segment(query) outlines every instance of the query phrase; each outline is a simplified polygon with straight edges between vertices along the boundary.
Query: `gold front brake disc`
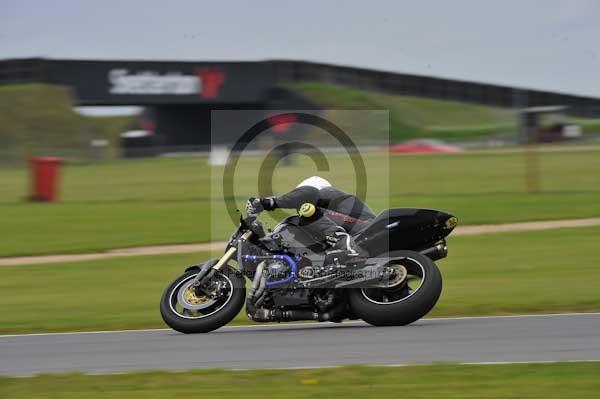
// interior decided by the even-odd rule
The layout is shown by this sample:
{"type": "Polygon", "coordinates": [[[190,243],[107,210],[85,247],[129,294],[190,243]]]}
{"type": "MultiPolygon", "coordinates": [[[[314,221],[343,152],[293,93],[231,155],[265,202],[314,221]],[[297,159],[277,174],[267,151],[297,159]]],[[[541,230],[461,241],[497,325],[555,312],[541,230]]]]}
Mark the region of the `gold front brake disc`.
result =
{"type": "Polygon", "coordinates": [[[190,286],[184,291],[183,295],[183,299],[188,303],[192,305],[200,305],[205,303],[210,299],[204,295],[200,296],[196,296],[195,288],[190,286]]]}

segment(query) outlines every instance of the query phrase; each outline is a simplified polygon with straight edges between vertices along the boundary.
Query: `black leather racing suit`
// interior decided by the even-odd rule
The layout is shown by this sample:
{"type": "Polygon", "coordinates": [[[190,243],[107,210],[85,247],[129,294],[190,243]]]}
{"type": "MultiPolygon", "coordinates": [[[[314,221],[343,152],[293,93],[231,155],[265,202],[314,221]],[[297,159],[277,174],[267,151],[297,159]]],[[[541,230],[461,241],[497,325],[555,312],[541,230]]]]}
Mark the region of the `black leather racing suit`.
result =
{"type": "Polygon", "coordinates": [[[341,226],[348,233],[352,235],[361,230],[375,215],[372,210],[357,197],[336,188],[330,187],[319,189],[307,186],[301,186],[283,195],[273,198],[273,208],[298,209],[305,203],[310,203],[316,207],[316,213],[310,217],[300,217],[300,225],[318,241],[322,241],[334,236],[341,226]]]}

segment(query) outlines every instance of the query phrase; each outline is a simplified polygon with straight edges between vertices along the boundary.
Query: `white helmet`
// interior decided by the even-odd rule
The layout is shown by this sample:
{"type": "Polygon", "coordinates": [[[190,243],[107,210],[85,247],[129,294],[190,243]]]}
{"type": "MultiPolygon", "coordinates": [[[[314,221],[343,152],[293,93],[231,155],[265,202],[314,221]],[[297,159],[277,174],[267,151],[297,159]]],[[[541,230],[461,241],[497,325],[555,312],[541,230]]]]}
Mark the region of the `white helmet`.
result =
{"type": "Polygon", "coordinates": [[[331,187],[331,184],[325,179],[318,176],[313,176],[304,180],[299,184],[298,184],[296,188],[306,186],[313,187],[319,189],[319,190],[323,188],[330,187],[331,187]]]}

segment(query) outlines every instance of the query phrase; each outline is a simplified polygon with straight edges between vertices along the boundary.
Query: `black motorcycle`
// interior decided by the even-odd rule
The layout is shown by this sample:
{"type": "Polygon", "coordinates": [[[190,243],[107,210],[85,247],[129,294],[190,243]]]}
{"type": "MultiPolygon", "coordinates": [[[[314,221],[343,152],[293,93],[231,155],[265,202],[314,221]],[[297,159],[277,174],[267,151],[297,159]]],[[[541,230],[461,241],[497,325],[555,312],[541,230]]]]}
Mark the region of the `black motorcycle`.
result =
{"type": "Polygon", "coordinates": [[[299,224],[299,216],[288,217],[266,235],[261,223],[253,217],[240,218],[240,225],[228,242],[225,254],[221,258],[187,268],[184,273],[168,286],[161,299],[160,309],[163,320],[172,328],[183,333],[209,332],[225,325],[238,315],[245,302],[247,317],[258,322],[277,322],[306,320],[340,322],[345,319],[361,319],[375,326],[406,325],[423,317],[434,307],[442,291],[442,277],[434,261],[447,257],[446,238],[457,224],[457,219],[448,213],[425,209],[397,208],[384,211],[353,236],[362,255],[341,260],[327,251],[326,245],[313,239],[299,224]],[[245,278],[253,283],[247,294],[245,278]],[[236,261],[237,269],[230,265],[230,261],[236,261]]]}

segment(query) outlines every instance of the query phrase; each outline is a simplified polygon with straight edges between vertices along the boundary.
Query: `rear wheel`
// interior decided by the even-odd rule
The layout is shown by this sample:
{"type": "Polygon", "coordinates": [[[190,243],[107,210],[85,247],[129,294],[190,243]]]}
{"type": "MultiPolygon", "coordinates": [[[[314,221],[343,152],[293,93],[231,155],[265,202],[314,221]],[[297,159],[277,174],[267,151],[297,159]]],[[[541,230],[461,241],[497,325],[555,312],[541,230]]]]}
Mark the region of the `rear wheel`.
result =
{"type": "Polygon", "coordinates": [[[239,313],[243,306],[246,294],[244,279],[239,271],[229,266],[225,266],[214,274],[209,281],[198,287],[192,287],[193,279],[199,271],[195,270],[188,271],[171,283],[164,292],[161,299],[160,308],[161,315],[166,324],[175,330],[184,333],[200,333],[212,331],[228,323],[239,313]]]}
{"type": "Polygon", "coordinates": [[[389,266],[394,272],[390,280],[385,287],[353,289],[349,294],[349,299],[352,309],[361,319],[375,326],[402,325],[407,325],[425,316],[436,304],[442,289],[442,278],[439,269],[431,259],[417,252],[411,251],[398,251],[389,255],[392,259],[389,266]]]}

